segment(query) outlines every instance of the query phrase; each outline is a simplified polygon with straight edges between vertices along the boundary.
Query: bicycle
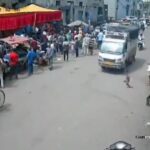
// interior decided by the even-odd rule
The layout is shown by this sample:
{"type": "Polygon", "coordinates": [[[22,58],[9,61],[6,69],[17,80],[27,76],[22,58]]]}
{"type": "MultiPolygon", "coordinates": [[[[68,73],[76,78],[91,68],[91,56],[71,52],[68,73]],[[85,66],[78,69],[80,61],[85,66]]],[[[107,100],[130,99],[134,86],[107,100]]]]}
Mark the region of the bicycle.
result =
{"type": "Polygon", "coordinates": [[[4,106],[5,100],[5,95],[4,91],[0,89],[0,108],[4,106]]]}

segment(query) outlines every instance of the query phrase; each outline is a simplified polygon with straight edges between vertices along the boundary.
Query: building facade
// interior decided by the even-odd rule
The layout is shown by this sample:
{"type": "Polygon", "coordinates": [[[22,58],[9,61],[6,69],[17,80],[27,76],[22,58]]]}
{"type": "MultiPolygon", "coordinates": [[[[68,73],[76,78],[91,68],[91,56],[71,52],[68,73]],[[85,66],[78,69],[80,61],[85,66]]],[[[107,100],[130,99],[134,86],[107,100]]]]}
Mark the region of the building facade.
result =
{"type": "Polygon", "coordinates": [[[80,20],[84,21],[88,23],[94,23],[96,24],[102,22],[104,19],[104,0],[41,0],[32,0],[33,3],[36,3],[45,7],[54,8],[62,10],[63,14],[64,22],[64,24],[68,24],[69,23],[76,20],[80,20]]]}
{"type": "Polygon", "coordinates": [[[127,16],[135,16],[140,17],[142,14],[142,4],[143,4],[142,0],[104,0],[105,6],[109,7],[108,8],[108,18],[111,19],[121,19],[126,17],[127,16]]]}
{"type": "Polygon", "coordinates": [[[144,14],[146,17],[150,17],[150,0],[145,0],[144,3],[144,9],[143,7],[144,14]]]}
{"type": "MultiPolygon", "coordinates": [[[[62,10],[64,19],[64,23],[67,24],[71,22],[76,20],[80,20],[84,21],[88,23],[99,23],[103,21],[104,19],[104,0],[52,0],[48,2],[50,3],[45,4],[48,6],[46,7],[56,8],[62,10]]],[[[37,2],[39,1],[37,0],[36,0],[37,2]]]]}
{"type": "Polygon", "coordinates": [[[45,7],[52,8],[56,8],[62,10],[63,14],[64,22],[64,24],[67,24],[71,22],[76,20],[80,20],[84,21],[88,23],[99,23],[103,21],[104,19],[104,0],[41,0],[32,0],[32,2],[43,6],[45,7]]]}
{"type": "Polygon", "coordinates": [[[88,23],[96,23],[94,24],[101,23],[104,19],[104,0],[0,0],[0,5],[4,6],[5,5],[10,8],[17,8],[33,3],[49,8],[59,9],[63,11],[64,24],[67,24],[71,22],[76,20],[80,20],[84,21],[88,23]]]}
{"type": "Polygon", "coordinates": [[[16,9],[23,6],[28,5],[26,4],[30,3],[30,0],[0,0],[0,6],[7,7],[8,8],[12,8],[16,9]]]}
{"type": "Polygon", "coordinates": [[[85,0],[75,0],[71,1],[65,0],[64,4],[61,5],[60,8],[64,13],[65,22],[67,23],[71,22],[75,20],[80,20],[84,21],[88,23],[94,23],[96,24],[102,22],[104,18],[104,1],[102,0],[91,0],[93,1],[85,0]]]}

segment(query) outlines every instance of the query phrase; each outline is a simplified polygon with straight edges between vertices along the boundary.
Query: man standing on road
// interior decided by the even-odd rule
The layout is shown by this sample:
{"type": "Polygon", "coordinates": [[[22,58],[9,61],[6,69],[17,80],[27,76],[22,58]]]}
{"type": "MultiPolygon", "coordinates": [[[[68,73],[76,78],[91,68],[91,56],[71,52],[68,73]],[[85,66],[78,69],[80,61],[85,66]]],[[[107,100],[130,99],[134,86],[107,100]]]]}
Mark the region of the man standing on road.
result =
{"type": "Polygon", "coordinates": [[[76,36],[75,41],[74,48],[76,53],[76,57],[79,57],[79,41],[77,37],[76,36]]]}
{"type": "Polygon", "coordinates": [[[59,35],[58,38],[58,43],[59,51],[62,55],[63,53],[63,45],[64,37],[61,35],[59,35]]]}
{"type": "Polygon", "coordinates": [[[102,30],[102,28],[97,36],[98,46],[99,50],[100,49],[103,41],[104,35],[102,30]]]}
{"type": "Polygon", "coordinates": [[[12,49],[9,56],[10,58],[9,62],[10,70],[10,80],[13,76],[14,74],[15,76],[15,78],[18,79],[18,71],[19,59],[19,55],[14,51],[16,50],[12,49]]]}
{"type": "Polygon", "coordinates": [[[51,44],[47,49],[46,56],[48,59],[49,66],[49,70],[52,70],[53,68],[53,60],[54,50],[51,46],[51,44]]]}
{"type": "Polygon", "coordinates": [[[90,38],[88,34],[87,33],[83,39],[83,45],[82,43],[83,52],[85,56],[89,54],[89,44],[90,38]]]}
{"type": "Polygon", "coordinates": [[[89,43],[89,51],[90,55],[93,55],[94,45],[95,42],[93,37],[91,35],[89,43]]]}
{"type": "Polygon", "coordinates": [[[68,41],[64,41],[63,43],[63,47],[64,57],[64,62],[66,59],[67,56],[67,62],[69,58],[69,54],[70,44],[68,41]]]}
{"type": "Polygon", "coordinates": [[[28,75],[32,75],[33,73],[33,65],[34,61],[37,57],[37,56],[36,52],[32,49],[31,51],[30,49],[27,55],[27,59],[28,71],[28,75]]]}
{"type": "Polygon", "coordinates": [[[4,66],[5,66],[3,61],[1,57],[0,60],[0,76],[1,88],[4,88],[4,79],[3,75],[4,71],[4,66]]]}

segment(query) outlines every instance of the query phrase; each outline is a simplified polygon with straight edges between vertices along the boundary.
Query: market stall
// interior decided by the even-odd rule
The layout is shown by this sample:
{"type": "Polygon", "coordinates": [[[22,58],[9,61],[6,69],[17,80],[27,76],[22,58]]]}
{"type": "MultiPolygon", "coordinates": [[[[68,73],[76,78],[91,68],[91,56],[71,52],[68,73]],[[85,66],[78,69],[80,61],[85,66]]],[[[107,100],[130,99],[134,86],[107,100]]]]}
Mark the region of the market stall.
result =
{"type": "Polygon", "coordinates": [[[7,43],[12,46],[17,46],[19,44],[28,44],[29,38],[25,37],[20,37],[22,36],[13,35],[15,36],[12,36],[5,38],[0,39],[0,41],[6,42],[7,43]]]}
{"type": "Polygon", "coordinates": [[[14,35],[16,36],[12,36],[5,38],[0,39],[0,57],[2,58],[5,65],[5,69],[4,67],[3,70],[4,77],[6,77],[10,75],[10,72],[11,68],[9,62],[10,64],[10,53],[13,48],[18,55],[19,56],[18,71],[19,72],[20,72],[26,69],[26,57],[28,52],[29,44],[29,40],[30,42],[29,38],[25,37],[18,36],[14,35]]]}
{"type": "Polygon", "coordinates": [[[82,21],[78,20],[73,22],[67,25],[70,27],[81,26],[88,26],[88,24],[82,21]]]}
{"type": "Polygon", "coordinates": [[[40,24],[48,22],[57,21],[61,21],[62,19],[62,12],[58,10],[54,10],[45,8],[32,4],[30,5],[17,10],[9,9],[9,10],[2,7],[0,9],[0,31],[13,30],[19,29],[29,25],[33,26],[37,24],[40,24]]]}

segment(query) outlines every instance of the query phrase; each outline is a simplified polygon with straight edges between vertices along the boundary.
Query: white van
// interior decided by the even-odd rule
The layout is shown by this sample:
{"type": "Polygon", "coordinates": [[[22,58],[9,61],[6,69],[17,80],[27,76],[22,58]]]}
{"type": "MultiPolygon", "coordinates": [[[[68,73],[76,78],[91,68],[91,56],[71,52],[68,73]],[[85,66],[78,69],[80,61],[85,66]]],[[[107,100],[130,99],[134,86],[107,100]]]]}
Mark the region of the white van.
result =
{"type": "Polygon", "coordinates": [[[99,64],[102,68],[102,69],[107,68],[124,69],[125,69],[127,63],[131,63],[136,60],[135,59],[137,47],[137,37],[133,38],[130,38],[128,33],[122,32],[113,32],[109,33],[108,31],[108,36],[107,34],[105,39],[104,39],[102,44],[101,47],[98,58],[99,64]]]}

